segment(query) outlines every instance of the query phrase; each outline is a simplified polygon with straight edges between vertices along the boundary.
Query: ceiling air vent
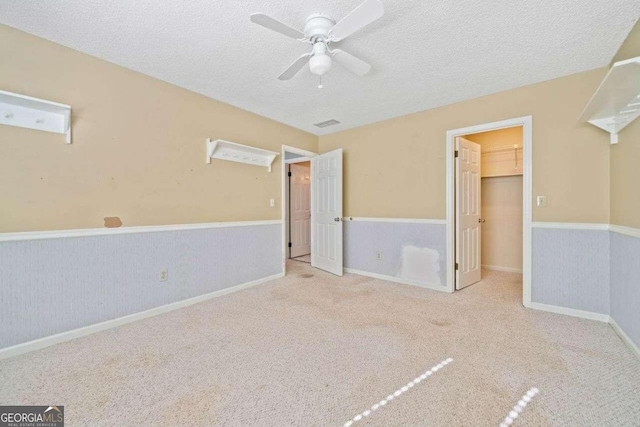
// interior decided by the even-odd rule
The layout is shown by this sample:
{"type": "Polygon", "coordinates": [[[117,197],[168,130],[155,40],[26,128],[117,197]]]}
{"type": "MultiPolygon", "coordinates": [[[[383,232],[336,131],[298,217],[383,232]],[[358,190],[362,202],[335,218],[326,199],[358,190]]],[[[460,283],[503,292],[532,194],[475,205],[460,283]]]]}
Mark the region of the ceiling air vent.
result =
{"type": "Polygon", "coordinates": [[[340,124],[340,122],[334,119],[332,119],[326,121],[314,124],[314,126],[321,128],[323,128],[335,125],[340,124]]]}

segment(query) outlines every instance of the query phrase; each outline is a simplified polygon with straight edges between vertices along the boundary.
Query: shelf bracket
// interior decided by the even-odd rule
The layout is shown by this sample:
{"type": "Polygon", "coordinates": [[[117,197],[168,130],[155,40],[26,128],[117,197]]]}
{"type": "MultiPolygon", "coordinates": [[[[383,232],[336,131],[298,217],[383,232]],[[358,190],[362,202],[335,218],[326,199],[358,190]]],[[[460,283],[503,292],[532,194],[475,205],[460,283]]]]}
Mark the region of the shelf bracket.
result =
{"type": "Polygon", "coordinates": [[[213,141],[212,142],[210,138],[207,138],[207,154],[206,163],[209,164],[211,163],[211,157],[213,156],[215,149],[217,145],[217,141],[213,141]]]}
{"type": "Polygon", "coordinates": [[[67,144],[71,144],[71,111],[69,108],[69,111],[65,113],[64,125],[66,142],[67,144]]]}

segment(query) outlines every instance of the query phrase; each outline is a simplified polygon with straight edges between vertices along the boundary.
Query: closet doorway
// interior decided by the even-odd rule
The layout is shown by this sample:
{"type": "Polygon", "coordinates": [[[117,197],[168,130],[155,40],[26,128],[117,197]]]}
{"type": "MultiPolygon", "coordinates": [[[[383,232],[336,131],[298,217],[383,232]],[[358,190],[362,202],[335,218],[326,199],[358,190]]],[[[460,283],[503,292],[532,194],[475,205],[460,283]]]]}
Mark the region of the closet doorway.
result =
{"type": "Polygon", "coordinates": [[[455,158],[456,162],[456,254],[457,272],[456,289],[459,290],[479,282],[483,277],[483,270],[495,270],[522,274],[523,218],[523,183],[522,176],[523,130],[522,126],[511,127],[460,136],[455,138],[456,150],[455,158]]]}
{"type": "Polygon", "coordinates": [[[448,284],[451,292],[465,288],[481,281],[484,275],[490,276],[495,271],[523,274],[523,301],[526,306],[530,301],[531,209],[531,117],[526,117],[447,132],[447,156],[450,160],[447,177],[448,201],[447,211],[448,263],[450,270],[448,284]]]}

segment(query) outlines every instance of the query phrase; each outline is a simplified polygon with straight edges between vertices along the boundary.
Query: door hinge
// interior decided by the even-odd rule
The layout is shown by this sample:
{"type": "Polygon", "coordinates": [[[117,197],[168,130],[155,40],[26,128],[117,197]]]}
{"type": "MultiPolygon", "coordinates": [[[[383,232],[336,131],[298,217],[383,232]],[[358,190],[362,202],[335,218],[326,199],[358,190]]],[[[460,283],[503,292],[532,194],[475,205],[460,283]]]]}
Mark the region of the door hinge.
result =
{"type": "Polygon", "coordinates": [[[459,155],[459,151],[457,150],[456,151],[455,149],[454,156],[456,159],[459,155]]]}
{"type": "Polygon", "coordinates": [[[290,172],[288,172],[288,177],[291,177],[292,175],[292,173],[290,172]]]}
{"type": "Polygon", "coordinates": [[[458,263],[455,263],[455,270],[458,270],[459,268],[459,267],[458,263]]]}
{"type": "Polygon", "coordinates": [[[289,242],[288,245],[289,248],[293,247],[292,246],[292,242],[289,242]]]}

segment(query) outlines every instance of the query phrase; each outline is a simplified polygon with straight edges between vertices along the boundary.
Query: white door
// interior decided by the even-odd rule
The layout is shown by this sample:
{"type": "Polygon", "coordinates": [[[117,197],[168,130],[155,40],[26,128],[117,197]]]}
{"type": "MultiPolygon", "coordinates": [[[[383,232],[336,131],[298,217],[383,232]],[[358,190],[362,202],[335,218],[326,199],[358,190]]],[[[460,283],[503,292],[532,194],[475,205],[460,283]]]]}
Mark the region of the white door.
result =
{"type": "Polygon", "coordinates": [[[290,164],[290,208],[291,212],[290,217],[291,232],[290,230],[291,254],[292,258],[310,254],[311,250],[310,205],[310,168],[308,165],[290,164]]]}
{"type": "Polygon", "coordinates": [[[456,141],[457,156],[456,161],[456,261],[457,265],[456,278],[456,289],[461,289],[481,280],[481,214],[480,210],[481,202],[481,150],[480,145],[460,137],[456,141]]]}
{"type": "Polygon", "coordinates": [[[322,269],[339,276],[343,276],[343,226],[342,219],[343,211],[342,207],[343,183],[342,158],[342,148],[312,158],[311,163],[312,184],[311,191],[311,202],[312,222],[311,235],[312,249],[311,254],[312,266],[322,269]]]}

